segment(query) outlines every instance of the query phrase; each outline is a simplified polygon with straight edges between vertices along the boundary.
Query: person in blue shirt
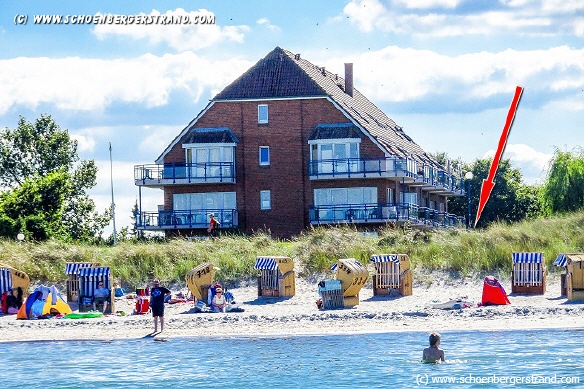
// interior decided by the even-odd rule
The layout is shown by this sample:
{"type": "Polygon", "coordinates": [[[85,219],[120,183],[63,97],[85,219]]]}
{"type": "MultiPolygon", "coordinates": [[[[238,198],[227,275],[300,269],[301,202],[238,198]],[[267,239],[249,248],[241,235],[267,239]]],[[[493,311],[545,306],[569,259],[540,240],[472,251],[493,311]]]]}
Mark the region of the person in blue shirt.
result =
{"type": "Polygon", "coordinates": [[[108,299],[110,295],[110,291],[109,289],[104,287],[104,282],[99,280],[98,284],[98,288],[95,289],[94,294],[93,305],[93,309],[96,310],[96,305],[103,303],[103,313],[105,313],[108,305],[108,299]]]}
{"type": "Polygon", "coordinates": [[[160,332],[162,332],[164,328],[164,303],[166,295],[170,294],[172,292],[170,290],[164,287],[160,286],[160,282],[157,279],[153,281],[154,287],[150,291],[150,305],[154,322],[154,332],[158,332],[158,322],[160,322],[160,332]]]}

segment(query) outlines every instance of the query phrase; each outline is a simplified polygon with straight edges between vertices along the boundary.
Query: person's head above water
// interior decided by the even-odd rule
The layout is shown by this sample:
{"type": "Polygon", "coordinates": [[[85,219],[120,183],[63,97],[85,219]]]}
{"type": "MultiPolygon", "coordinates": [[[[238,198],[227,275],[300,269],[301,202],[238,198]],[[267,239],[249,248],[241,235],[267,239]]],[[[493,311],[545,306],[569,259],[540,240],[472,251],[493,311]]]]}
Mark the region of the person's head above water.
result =
{"type": "Polygon", "coordinates": [[[441,335],[438,333],[436,332],[434,332],[429,335],[429,342],[430,346],[434,346],[438,343],[439,343],[441,339],[441,335]]]}

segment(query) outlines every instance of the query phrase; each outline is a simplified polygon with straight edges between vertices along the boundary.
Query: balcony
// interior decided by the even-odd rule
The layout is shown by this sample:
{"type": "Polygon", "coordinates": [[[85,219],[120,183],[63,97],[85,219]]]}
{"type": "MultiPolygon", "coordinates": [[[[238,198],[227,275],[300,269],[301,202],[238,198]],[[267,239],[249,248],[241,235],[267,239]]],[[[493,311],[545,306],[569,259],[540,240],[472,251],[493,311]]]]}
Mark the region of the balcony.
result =
{"type": "Polygon", "coordinates": [[[160,164],[138,165],[134,166],[134,173],[135,185],[140,186],[158,187],[167,185],[180,184],[225,183],[235,183],[235,169],[234,162],[209,162],[207,163],[186,163],[160,164]]]}
{"type": "Polygon", "coordinates": [[[409,222],[413,224],[421,226],[444,228],[465,227],[465,218],[409,203],[378,203],[376,204],[357,204],[310,207],[309,212],[310,223],[314,225],[323,224],[337,224],[342,223],[369,224],[393,222],[409,222]]]}
{"type": "Polygon", "coordinates": [[[384,178],[395,179],[396,181],[413,182],[417,176],[417,162],[412,159],[396,157],[383,157],[366,159],[358,158],[336,159],[313,160],[309,161],[309,177],[311,180],[332,179],[357,178],[384,178]]]}
{"type": "Polygon", "coordinates": [[[141,213],[137,219],[137,229],[142,230],[190,229],[206,229],[209,225],[209,214],[214,214],[216,219],[220,222],[220,228],[232,228],[238,226],[238,213],[236,209],[208,209],[204,210],[186,210],[164,211],[145,211],[141,213]]]}
{"type": "Polygon", "coordinates": [[[445,171],[440,170],[431,176],[428,181],[429,185],[421,188],[422,190],[427,191],[431,193],[437,193],[445,195],[456,196],[463,196],[466,194],[464,188],[464,183],[462,177],[457,177],[451,173],[450,175],[445,171]]]}

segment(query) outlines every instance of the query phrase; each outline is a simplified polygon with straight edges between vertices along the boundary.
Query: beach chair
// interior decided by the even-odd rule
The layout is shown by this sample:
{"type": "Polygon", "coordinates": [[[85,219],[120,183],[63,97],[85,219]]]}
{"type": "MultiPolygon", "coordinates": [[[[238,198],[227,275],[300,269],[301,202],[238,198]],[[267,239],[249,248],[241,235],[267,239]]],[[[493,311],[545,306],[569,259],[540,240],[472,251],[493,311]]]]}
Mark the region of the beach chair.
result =
{"type": "Polygon", "coordinates": [[[4,314],[8,313],[7,312],[7,297],[12,289],[12,279],[11,270],[8,268],[0,268],[0,293],[1,309],[4,314]]]}
{"type": "Polygon", "coordinates": [[[134,314],[147,314],[150,310],[150,292],[148,287],[146,288],[136,288],[136,300],[134,314]]]}
{"type": "Polygon", "coordinates": [[[371,260],[374,264],[375,269],[375,273],[373,277],[373,291],[374,295],[391,295],[398,294],[402,296],[412,295],[413,275],[410,266],[410,261],[408,256],[404,254],[375,254],[371,256],[371,260]]]}
{"type": "Polygon", "coordinates": [[[318,293],[320,296],[322,305],[321,306],[322,309],[335,309],[344,308],[344,300],[341,283],[339,280],[324,280],[318,283],[318,293]]]}
{"type": "Polygon", "coordinates": [[[8,294],[14,289],[20,288],[22,297],[27,295],[30,283],[30,279],[27,274],[8,265],[0,263],[0,292],[1,310],[5,313],[7,313],[7,306],[8,294]]]}
{"type": "Polygon", "coordinates": [[[340,281],[343,293],[343,297],[344,307],[352,307],[359,304],[359,293],[362,288],[368,279],[369,275],[367,268],[357,260],[354,258],[344,258],[346,259],[341,259],[330,268],[336,272],[336,279],[340,281]]]}
{"type": "Polygon", "coordinates": [[[104,283],[104,287],[110,290],[110,294],[105,314],[115,312],[114,304],[115,303],[111,272],[109,267],[84,267],[79,270],[78,274],[80,286],[79,293],[79,312],[86,312],[93,309],[94,292],[98,285],[98,282],[103,281],[104,283]]]}
{"type": "Polygon", "coordinates": [[[203,263],[186,272],[185,279],[186,283],[189,290],[195,299],[195,302],[201,300],[206,303],[208,300],[208,295],[209,287],[213,284],[214,276],[214,266],[210,263],[203,263]]]}
{"type": "Polygon", "coordinates": [[[65,269],[65,273],[68,277],[66,284],[66,297],[68,303],[74,302],[78,302],[79,294],[79,279],[78,274],[80,269],[87,267],[97,267],[101,265],[99,263],[85,262],[71,262],[66,264],[65,269]]]}
{"type": "Polygon", "coordinates": [[[566,278],[568,273],[567,268],[566,254],[564,253],[560,253],[556,258],[556,259],[553,264],[554,265],[559,267],[563,267],[565,268],[565,272],[561,274],[560,291],[560,296],[566,296],[567,294],[567,280],[566,278]]]}
{"type": "Polygon", "coordinates": [[[546,285],[546,268],[543,253],[539,252],[514,252],[512,255],[512,271],[511,275],[512,293],[521,294],[544,294],[546,285]]]}
{"type": "Polygon", "coordinates": [[[295,295],[295,282],[294,263],[292,259],[288,257],[272,256],[267,257],[257,257],[254,267],[255,270],[261,270],[257,278],[258,282],[258,297],[286,297],[295,295]]]}
{"type": "Polygon", "coordinates": [[[567,280],[567,297],[569,301],[577,301],[584,300],[584,254],[566,254],[567,274],[566,278],[567,280]]]}

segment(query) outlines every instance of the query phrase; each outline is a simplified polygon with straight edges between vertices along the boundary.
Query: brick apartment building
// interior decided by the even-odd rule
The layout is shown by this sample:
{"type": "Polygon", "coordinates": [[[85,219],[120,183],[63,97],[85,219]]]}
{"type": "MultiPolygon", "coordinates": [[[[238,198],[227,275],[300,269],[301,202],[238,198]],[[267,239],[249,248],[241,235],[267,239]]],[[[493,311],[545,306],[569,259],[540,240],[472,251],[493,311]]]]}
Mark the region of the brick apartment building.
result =
{"type": "Polygon", "coordinates": [[[220,221],[222,229],[236,229],[249,233],[258,230],[269,230],[275,237],[291,237],[311,225],[352,223],[360,227],[373,228],[388,223],[410,223],[421,226],[454,227],[464,223],[464,218],[447,213],[447,197],[464,195],[461,176],[450,173],[419,146],[398,126],[354,87],[352,64],[345,64],[344,78],[279,47],[277,47],[212,99],[209,103],[162,152],[154,164],[135,166],[134,179],[141,193],[143,187],[163,189],[164,204],[156,210],[142,210],[140,205],[137,227],[142,230],[164,231],[167,236],[205,234],[211,212],[220,221]]]}

